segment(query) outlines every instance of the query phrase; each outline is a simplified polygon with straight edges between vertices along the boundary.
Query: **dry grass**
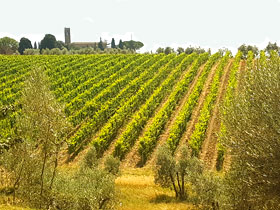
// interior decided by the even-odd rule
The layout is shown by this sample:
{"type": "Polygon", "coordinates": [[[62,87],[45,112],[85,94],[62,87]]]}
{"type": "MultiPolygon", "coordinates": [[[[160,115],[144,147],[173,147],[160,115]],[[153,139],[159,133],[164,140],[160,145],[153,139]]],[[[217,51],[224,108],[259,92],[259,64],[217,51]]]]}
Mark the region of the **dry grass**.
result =
{"type": "Polygon", "coordinates": [[[176,201],[174,197],[174,193],[169,189],[164,189],[154,183],[153,173],[152,170],[143,168],[139,169],[135,168],[129,169],[124,169],[121,176],[116,180],[116,186],[120,193],[120,203],[117,209],[122,210],[152,210],[156,209],[163,210],[170,210],[174,209],[178,210],[195,209],[191,204],[184,202],[180,202],[176,201]]]}
{"type": "MultiPolygon", "coordinates": [[[[116,179],[116,187],[119,192],[119,202],[115,209],[122,210],[152,210],[156,209],[163,210],[195,210],[195,207],[189,203],[185,202],[178,202],[175,198],[174,192],[169,189],[162,188],[154,183],[154,174],[151,168],[145,167],[143,168],[122,168],[122,172],[121,176],[116,179]]],[[[0,210],[36,210],[25,207],[22,207],[4,204],[0,204],[0,210]]],[[[59,167],[62,169],[71,172],[76,169],[79,164],[79,160],[75,164],[63,165],[59,167]]],[[[0,195],[0,201],[1,198],[6,200],[6,202],[0,202],[1,203],[11,203],[7,202],[7,198],[5,195],[4,197],[0,195]]]]}
{"type": "Polygon", "coordinates": [[[13,199],[11,195],[8,196],[6,195],[2,192],[0,194],[0,210],[34,210],[36,209],[32,209],[27,207],[12,205],[13,201],[13,199]]]}
{"type": "Polygon", "coordinates": [[[23,207],[16,206],[6,205],[0,205],[0,210],[34,210],[36,209],[32,209],[23,207]]]}

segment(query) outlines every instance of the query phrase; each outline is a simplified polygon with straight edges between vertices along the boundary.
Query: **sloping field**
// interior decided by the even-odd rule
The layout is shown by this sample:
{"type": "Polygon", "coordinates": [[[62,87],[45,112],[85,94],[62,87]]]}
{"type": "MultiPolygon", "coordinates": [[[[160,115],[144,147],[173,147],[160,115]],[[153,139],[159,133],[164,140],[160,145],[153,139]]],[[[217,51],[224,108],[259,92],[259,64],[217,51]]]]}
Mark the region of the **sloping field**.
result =
{"type": "Polygon", "coordinates": [[[88,147],[94,146],[100,158],[112,155],[119,157],[124,167],[152,166],[157,149],[162,144],[167,143],[176,155],[179,148],[188,143],[194,155],[200,156],[210,168],[214,169],[222,149],[216,147],[218,139],[217,135],[220,131],[219,105],[225,103],[224,98],[229,96],[235,87],[240,64],[240,52],[232,59],[228,53],[222,58],[219,53],[210,56],[206,53],[199,55],[195,54],[165,55],[161,54],[155,55],[138,54],[130,55],[82,55],[38,56],[0,56],[0,107],[4,116],[0,116],[1,145],[8,145],[10,137],[15,128],[15,119],[20,113],[21,106],[19,101],[24,81],[29,75],[30,70],[34,68],[44,71],[49,79],[50,87],[57,100],[63,104],[65,113],[72,126],[72,131],[69,136],[67,149],[70,159],[74,159],[79,153],[88,147]]]}

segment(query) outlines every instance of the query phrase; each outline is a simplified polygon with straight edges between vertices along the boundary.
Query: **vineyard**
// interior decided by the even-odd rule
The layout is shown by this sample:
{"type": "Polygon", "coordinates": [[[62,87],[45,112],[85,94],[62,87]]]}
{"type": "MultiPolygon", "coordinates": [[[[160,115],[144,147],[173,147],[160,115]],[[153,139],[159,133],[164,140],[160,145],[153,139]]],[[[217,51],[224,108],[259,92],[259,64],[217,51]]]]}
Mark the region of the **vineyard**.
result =
{"type": "MultiPolygon", "coordinates": [[[[240,71],[253,64],[254,57],[249,52],[247,64],[242,60],[240,51],[234,58],[229,52],[222,56],[218,53],[211,55],[207,53],[198,55],[194,53],[190,55],[183,53],[179,55],[172,54],[166,55],[161,54],[105,55],[78,55],[14,56],[0,56],[0,106],[1,110],[0,123],[0,144],[7,148],[16,129],[16,119],[21,113],[20,98],[25,79],[29,76],[30,70],[35,68],[39,71],[44,71],[49,80],[51,90],[56,98],[64,107],[64,111],[68,120],[73,126],[67,141],[67,149],[71,158],[75,158],[81,151],[88,147],[95,146],[99,158],[113,155],[120,158],[125,166],[135,167],[148,165],[152,163],[158,147],[166,142],[175,156],[179,148],[186,144],[190,147],[192,154],[204,160],[210,168],[221,168],[226,152],[220,143],[217,134],[222,134],[224,127],[219,118],[219,106],[223,104],[226,106],[230,101],[238,84],[238,76],[240,71]]],[[[265,60],[265,54],[261,54],[261,60],[265,60]]]]}

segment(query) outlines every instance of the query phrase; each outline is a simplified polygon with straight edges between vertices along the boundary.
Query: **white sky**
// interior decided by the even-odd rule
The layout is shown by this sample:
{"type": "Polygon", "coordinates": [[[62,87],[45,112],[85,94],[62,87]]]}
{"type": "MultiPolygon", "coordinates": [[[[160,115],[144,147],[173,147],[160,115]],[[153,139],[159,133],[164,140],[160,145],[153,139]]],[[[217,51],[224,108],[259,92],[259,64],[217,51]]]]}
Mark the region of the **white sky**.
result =
{"type": "Polygon", "coordinates": [[[71,41],[99,41],[99,36],[110,41],[113,36],[118,44],[119,38],[129,41],[132,33],[133,40],[143,41],[145,47],[140,51],[156,50],[159,46],[163,47],[170,46],[176,48],[179,46],[186,47],[190,45],[195,46],[200,46],[206,48],[210,47],[214,51],[222,47],[226,47],[234,51],[243,43],[256,45],[261,48],[265,47],[269,41],[280,43],[280,0],[1,0],[0,25],[0,37],[9,36],[18,40],[23,36],[29,38],[32,42],[41,40],[46,33],[50,33],[56,36],[57,39],[64,41],[64,27],[71,27],[71,41]]]}

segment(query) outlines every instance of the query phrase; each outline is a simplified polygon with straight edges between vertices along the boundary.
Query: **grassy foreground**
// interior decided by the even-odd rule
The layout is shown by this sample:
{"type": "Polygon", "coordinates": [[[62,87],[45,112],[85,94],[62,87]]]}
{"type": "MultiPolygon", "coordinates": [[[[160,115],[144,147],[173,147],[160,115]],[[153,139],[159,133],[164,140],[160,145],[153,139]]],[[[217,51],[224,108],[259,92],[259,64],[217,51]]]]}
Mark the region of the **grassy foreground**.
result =
{"type": "Polygon", "coordinates": [[[0,210],[36,210],[34,209],[27,208],[15,206],[5,205],[0,205],[0,210]]]}
{"type": "MultiPolygon", "coordinates": [[[[155,210],[153,209],[166,210],[195,210],[196,208],[192,205],[186,202],[179,202],[175,199],[174,192],[169,189],[162,188],[154,183],[154,178],[153,171],[149,168],[126,168],[121,170],[121,176],[116,179],[116,188],[119,192],[119,201],[116,207],[117,210],[155,210]]],[[[0,205],[0,210],[36,210],[31,208],[8,205],[4,204],[0,205]]]]}
{"type": "Polygon", "coordinates": [[[169,189],[164,189],[154,183],[153,173],[151,169],[144,169],[142,168],[138,169],[134,168],[128,169],[123,169],[120,177],[116,179],[116,186],[120,193],[120,201],[119,205],[116,209],[123,210],[139,210],[146,209],[144,210],[162,209],[174,210],[187,209],[194,210],[197,209],[193,207],[193,205],[183,202],[177,202],[174,197],[174,193],[169,189]]]}

